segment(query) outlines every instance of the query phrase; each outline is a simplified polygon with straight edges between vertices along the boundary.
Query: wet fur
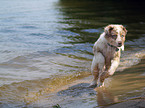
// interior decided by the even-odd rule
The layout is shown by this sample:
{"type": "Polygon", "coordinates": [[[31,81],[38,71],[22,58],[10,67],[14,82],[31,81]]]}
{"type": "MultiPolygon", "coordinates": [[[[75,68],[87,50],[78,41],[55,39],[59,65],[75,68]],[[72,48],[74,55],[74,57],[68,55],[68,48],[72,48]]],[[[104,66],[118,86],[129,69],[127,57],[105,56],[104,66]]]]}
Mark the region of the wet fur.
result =
{"type": "Polygon", "coordinates": [[[121,49],[124,50],[124,46],[125,36],[127,32],[127,30],[121,25],[109,25],[104,28],[104,32],[100,35],[99,39],[95,42],[93,49],[94,56],[93,59],[92,63],[91,70],[92,73],[94,78],[93,79],[92,84],[91,82],[90,87],[99,87],[104,86],[104,80],[110,76],[113,75],[118,66],[120,61],[121,49]],[[112,46],[114,47],[111,47],[112,46]]]}

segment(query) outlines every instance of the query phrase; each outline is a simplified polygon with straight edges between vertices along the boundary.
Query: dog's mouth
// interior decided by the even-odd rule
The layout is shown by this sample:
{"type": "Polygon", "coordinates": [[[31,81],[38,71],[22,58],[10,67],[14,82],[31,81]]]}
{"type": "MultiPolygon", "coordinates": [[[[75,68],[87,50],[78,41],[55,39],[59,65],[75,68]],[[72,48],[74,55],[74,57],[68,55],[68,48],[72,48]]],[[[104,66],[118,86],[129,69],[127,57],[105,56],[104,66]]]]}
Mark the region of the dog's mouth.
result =
{"type": "Polygon", "coordinates": [[[122,42],[119,41],[117,46],[120,47],[123,45],[122,42]]]}
{"type": "Polygon", "coordinates": [[[117,47],[122,47],[122,45],[118,45],[117,47]]]}

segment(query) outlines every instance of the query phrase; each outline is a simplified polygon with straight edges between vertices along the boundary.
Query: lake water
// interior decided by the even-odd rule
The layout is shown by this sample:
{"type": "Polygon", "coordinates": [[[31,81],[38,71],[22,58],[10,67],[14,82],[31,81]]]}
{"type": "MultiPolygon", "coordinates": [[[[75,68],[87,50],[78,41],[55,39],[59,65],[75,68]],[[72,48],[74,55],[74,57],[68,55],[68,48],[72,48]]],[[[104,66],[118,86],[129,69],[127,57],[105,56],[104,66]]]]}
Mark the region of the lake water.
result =
{"type": "MultiPolygon", "coordinates": [[[[130,2],[97,1],[91,0],[89,1],[73,0],[6,0],[1,0],[0,15],[0,106],[4,108],[13,107],[23,107],[27,105],[38,105],[36,104],[40,98],[49,102],[48,94],[55,91],[60,87],[79,79],[90,75],[90,67],[93,56],[92,49],[94,43],[103,31],[103,27],[109,24],[123,24],[127,28],[128,32],[125,44],[125,51],[122,53],[120,65],[117,70],[116,74],[108,80],[109,84],[107,87],[113,95],[122,100],[142,95],[145,91],[145,87],[143,82],[145,82],[145,58],[144,60],[145,52],[145,11],[144,4],[135,2],[130,3],[130,2]]],[[[46,107],[61,103],[58,98],[54,97],[53,104],[43,105],[41,106],[46,107]]],[[[96,102],[97,95],[91,98],[92,105],[99,106],[99,102],[96,102]]],[[[110,104],[109,103],[110,98],[104,98],[108,101],[102,105],[110,104]]],[[[64,106],[68,104],[67,102],[64,106]]],[[[73,103],[71,107],[73,108],[73,103]]]]}

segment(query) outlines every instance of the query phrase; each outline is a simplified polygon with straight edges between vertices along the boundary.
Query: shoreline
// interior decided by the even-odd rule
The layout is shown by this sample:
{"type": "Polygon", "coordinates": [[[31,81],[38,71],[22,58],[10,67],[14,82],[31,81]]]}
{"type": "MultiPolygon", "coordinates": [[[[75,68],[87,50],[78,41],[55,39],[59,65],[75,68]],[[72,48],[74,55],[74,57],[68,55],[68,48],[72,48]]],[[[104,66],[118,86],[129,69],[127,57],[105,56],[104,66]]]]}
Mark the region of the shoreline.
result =
{"type": "Polygon", "coordinates": [[[136,65],[132,66],[132,68],[126,69],[122,72],[118,72],[113,76],[105,80],[105,87],[101,88],[97,88],[93,89],[94,88],[88,88],[89,85],[92,80],[92,75],[85,76],[68,83],[68,84],[62,86],[54,90],[53,93],[47,94],[49,93],[44,94],[42,98],[34,104],[28,106],[37,107],[42,107],[46,106],[49,108],[98,108],[106,107],[109,108],[136,108],[140,107],[143,108],[145,105],[145,93],[144,95],[145,90],[144,86],[145,78],[144,80],[145,66],[145,57],[143,57],[140,63],[136,65]]]}
{"type": "MultiPolygon", "coordinates": [[[[93,104],[91,107],[91,105],[87,108],[94,108],[92,107],[99,108],[105,107],[108,108],[144,108],[145,106],[145,96],[141,96],[143,95],[139,96],[126,100],[123,100],[119,101],[114,99],[111,101],[113,102],[105,105],[101,105],[103,104],[101,102],[97,104],[101,104],[96,106],[93,104]]],[[[86,77],[73,82],[73,83],[70,84],[65,86],[66,87],[61,88],[61,91],[66,90],[74,86],[76,86],[80,84],[89,84],[89,83],[91,80],[91,76],[87,77],[86,77]]],[[[92,90],[95,90],[96,94],[94,93],[97,97],[97,100],[98,98],[103,99],[103,97],[99,96],[102,92],[102,90],[105,88],[96,88],[92,90]],[[100,91],[101,93],[99,93],[100,91]]],[[[55,105],[52,106],[54,107],[58,105],[60,108],[64,108],[62,107],[66,105],[63,105],[67,103],[63,102],[62,103],[55,105]]],[[[76,105],[76,108],[79,108],[79,106],[77,107],[76,105]]],[[[70,108],[72,107],[70,106],[69,106],[70,108]]],[[[83,107],[86,108],[88,107],[83,107]]],[[[66,106],[65,108],[67,108],[66,106]]],[[[104,100],[103,101],[104,103],[104,100]]]]}
{"type": "MultiPolygon", "coordinates": [[[[123,100],[119,101],[114,99],[111,103],[104,105],[102,105],[101,101],[103,102],[106,100],[103,100],[102,94],[101,94],[104,88],[96,88],[92,90],[91,92],[89,91],[87,92],[86,90],[86,93],[92,93],[93,95],[97,96],[97,100],[99,97],[100,99],[98,102],[100,101],[100,103],[96,103],[99,105],[95,105],[94,103],[91,105],[86,105],[89,107],[82,106],[85,108],[94,108],[92,107],[99,108],[103,108],[101,107],[105,108],[103,107],[108,108],[144,108],[145,106],[145,96],[139,96],[138,98],[138,96],[127,100],[123,100]],[[96,94],[92,91],[94,90],[96,93],[96,94]]],[[[81,84],[87,84],[84,86],[88,86],[90,79],[91,81],[91,76],[87,77],[86,77],[73,82],[74,83],[72,83],[61,88],[54,94],[57,95],[58,95],[59,92],[62,91],[66,91],[70,89],[75,86],[76,86],[76,89],[78,89],[77,86],[81,84]]],[[[62,101],[64,102],[58,103],[55,105],[51,106],[51,108],[53,107],[54,108],[73,108],[75,105],[75,108],[78,108],[83,105],[79,104],[75,103],[77,104],[74,103],[77,102],[73,99],[74,102],[73,103],[69,103],[73,101],[72,100],[66,99],[67,100],[62,101]],[[67,105],[68,104],[70,105],[67,105]]],[[[70,93],[70,96],[74,97],[72,95],[70,93]]],[[[67,96],[69,94],[68,92],[67,96]]],[[[63,96],[63,95],[59,95],[61,96],[63,96]]],[[[63,94],[63,92],[61,93],[63,94]]],[[[83,90],[82,91],[83,93],[83,90]]],[[[80,99],[79,100],[80,102],[80,99]]]]}
{"type": "MultiPolygon", "coordinates": [[[[78,96],[76,99],[80,101],[85,100],[86,100],[86,103],[76,101],[75,98],[71,100],[72,99],[67,99],[60,103],[57,104],[63,107],[61,108],[73,108],[73,107],[77,108],[81,107],[86,108],[94,108],[92,107],[98,108],[102,107],[113,108],[144,108],[145,106],[145,92],[144,94],[145,88],[140,84],[144,82],[144,80],[141,80],[139,81],[138,77],[136,79],[135,75],[136,76],[144,75],[142,77],[139,77],[140,79],[144,79],[144,76],[145,71],[142,70],[145,70],[145,55],[141,60],[139,64],[132,66],[132,68],[125,69],[122,73],[118,72],[112,77],[108,78],[105,82],[106,83],[105,87],[101,88],[97,88],[90,90],[91,89],[86,89],[86,94],[93,94],[91,95],[92,96],[88,95],[85,97],[83,97],[83,89],[88,86],[91,81],[92,81],[92,77],[91,75],[87,77],[79,79],[76,80],[69,84],[64,86],[65,87],[60,88],[61,90],[57,91],[56,96],[61,91],[63,91],[62,94],[64,93],[66,97],[68,95],[71,97],[75,97],[75,92],[78,92],[78,96]],[[134,91],[140,92],[139,94],[137,93],[130,96],[127,95],[129,94],[126,94],[130,92],[130,88],[133,86],[126,86],[129,87],[127,93],[119,93],[121,94],[119,95],[123,95],[125,94],[126,98],[122,99],[118,99],[121,98],[114,95],[116,93],[113,93],[119,89],[117,89],[115,88],[116,86],[113,88],[107,86],[109,85],[107,85],[111,80],[113,84],[114,83],[113,80],[118,79],[118,76],[122,81],[121,77],[126,77],[128,81],[130,76],[131,77],[132,75],[133,77],[131,80],[133,79],[138,82],[135,82],[136,85],[138,83],[137,88],[141,88],[142,86],[142,91],[139,89],[132,88],[131,92],[134,91]],[[91,98],[94,102],[93,102],[90,104],[88,100],[90,100],[91,98]],[[79,92],[80,87],[82,87],[82,88],[79,92]],[[113,89],[111,92],[110,89],[113,89]],[[74,90],[74,94],[72,93],[74,90]],[[95,100],[92,99],[93,97],[95,100]],[[73,88],[74,86],[75,88],[75,89],[73,88]],[[72,103],[72,104],[70,103],[71,101],[72,103]],[[86,98],[88,99],[83,99],[86,98]],[[72,88],[72,92],[71,90],[72,88]]],[[[121,91],[126,88],[122,88],[122,90],[120,88],[119,90],[121,91]]]]}

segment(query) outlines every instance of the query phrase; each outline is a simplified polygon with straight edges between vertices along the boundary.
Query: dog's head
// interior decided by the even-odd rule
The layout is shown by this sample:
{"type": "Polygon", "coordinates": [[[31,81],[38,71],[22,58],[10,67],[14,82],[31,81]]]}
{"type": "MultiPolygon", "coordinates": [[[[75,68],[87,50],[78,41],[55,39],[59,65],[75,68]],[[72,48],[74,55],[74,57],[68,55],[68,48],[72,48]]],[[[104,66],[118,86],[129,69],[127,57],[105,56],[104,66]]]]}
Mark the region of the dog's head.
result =
{"type": "Polygon", "coordinates": [[[105,36],[106,40],[107,38],[108,43],[116,47],[121,47],[123,51],[124,49],[124,45],[125,37],[127,33],[127,31],[125,27],[121,25],[115,25],[111,24],[113,25],[109,25],[104,28],[105,36]]]}

